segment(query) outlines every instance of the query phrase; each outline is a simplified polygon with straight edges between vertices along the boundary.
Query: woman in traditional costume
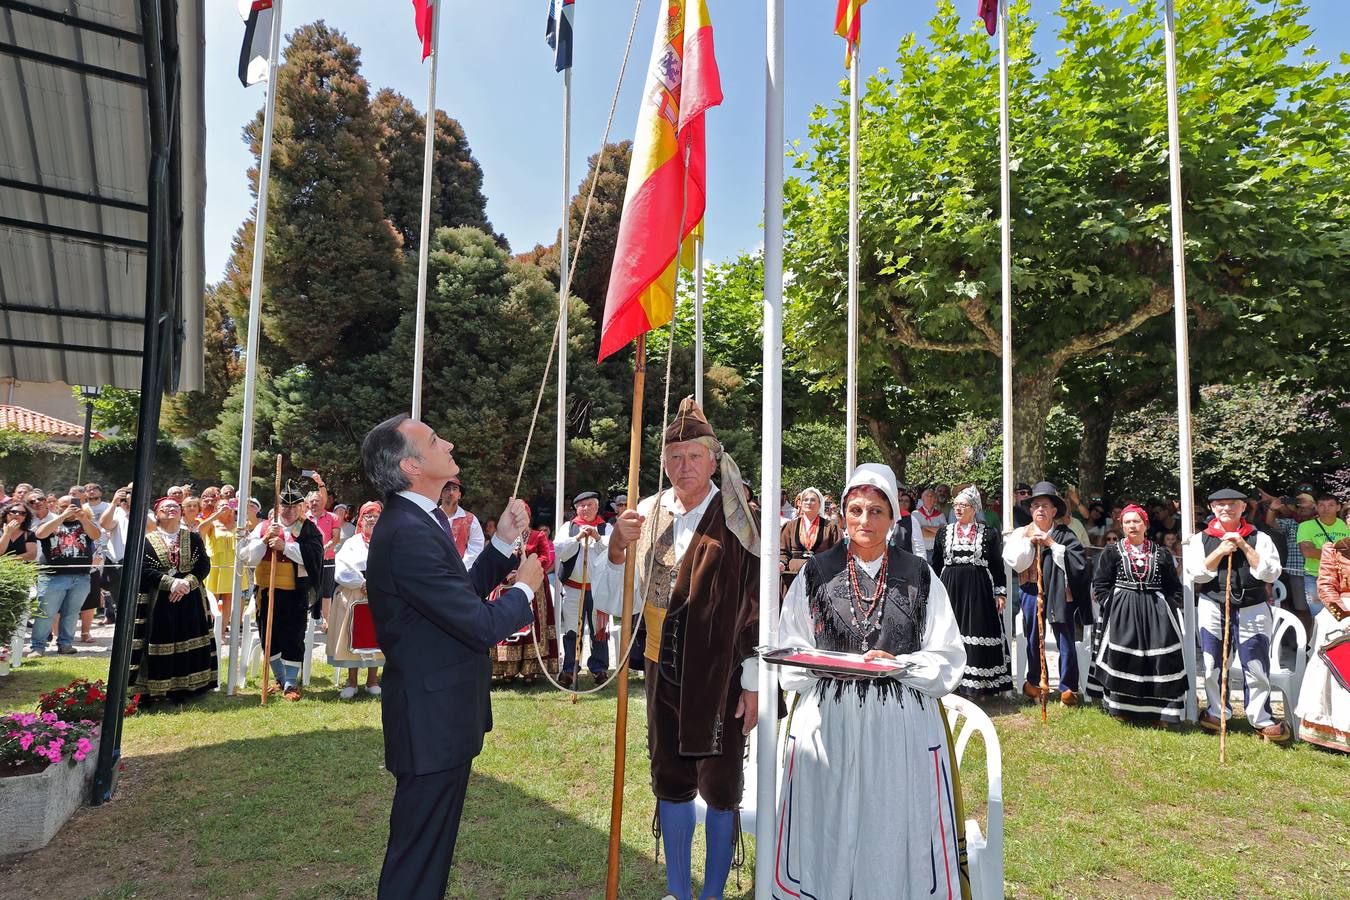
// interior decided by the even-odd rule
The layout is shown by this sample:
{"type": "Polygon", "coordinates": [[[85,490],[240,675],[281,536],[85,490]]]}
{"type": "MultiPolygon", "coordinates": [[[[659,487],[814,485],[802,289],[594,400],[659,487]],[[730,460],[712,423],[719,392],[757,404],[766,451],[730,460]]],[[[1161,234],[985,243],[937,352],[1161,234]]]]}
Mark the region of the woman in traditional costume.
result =
{"type": "Polygon", "coordinates": [[[890,467],[865,463],[856,469],[842,498],[846,536],[842,543],[808,560],[787,594],[780,623],[778,646],[846,652],[900,663],[894,674],[878,678],[849,679],[811,670],[783,667],[782,686],[799,694],[792,713],[785,751],[775,877],[785,896],[816,897],[822,900],[876,900],[934,895],[961,897],[964,854],[959,848],[962,823],[957,812],[960,793],[940,698],[960,684],[966,655],[946,590],[925,560],[887,545],[887,537],[898,508],[896,481],[890,467]]]}
{"type": "MultiPolygon", "coordinates": [[[[554,677],[559,673],[559,649],[554,606],[551,590],[551,580],[546,578],[533,600],[535,630],[527,628],[492,647],[493,677],[511,680],[521,676],[527,683],[532,683],[546,672],[554,677]],[[534,647],[538,641],[538,658],[534,647]]],[[[529,531],[525,542],[524,555],[536,554],[545,574],[551,573],[555,564],[555,552],[546,527],[529,531]]],[[[514,582],[514,572],[507,581],[493,592],[492,600],[514,582]]]]}
{"type": "Polygon", "coordinates": [[[781,529],[780,556],[781,591],[785,595],[792,581],[810,557],[837,544],[840,540],[840,531],[838,525],[824,518],[822,514],[824,503],[823,495],[816,488],[808,487],[799,493],[797,499],[797,517],[785,523],[781,529]]]}
{"type": "Polygon", "coordinates": [[[170,699],[178,703],[218,685],[219,670],[213,624],[202,584],[210,569],[210,560],[199,537],[182,524],[182,506],[171,498],[162,498],[152,507],[157,525],[145,536],[143,565],[136,609],[128,685],[131,692],[140,694],[143,701],[170,699]]]}
{"type": "Polygon", "coordinates": [[[1318,598],[1324,607],[1315,618],[1314,650],[1309,659],[1295,712],[1298,720],[1298,732],[1301,740],[1329,749],[1350,753],[1350,684],[1330,669],[1320,652],[1330,641],[1350,635],[1350,552],[1339,550],[1332,543],[1325,543],[1321,551],[1318,579],[1318,598]]]}
{"type": "Polygon", "coordinates": [[[1120,521],[1126,537],[1103,548],[1096,560],[1091,592],[1101,611],[1093,633],[1092,658],[1087,678],[1086,696],[1100,701],[1104,710],[1118,718],[1162,724],[1180,722],[1184,715],[1187,684],[1181,625],[1178,616],[1183,590],[1170,550],[1146,538],[1149,522],[1147,512],[1136,504],[1124,508],[1120,521]]]}
{"type": "Polygon", "coordinates": [[[335,580],[337,587],[330,610],[329,625],[326,640],[326,653],[330,666],[347,669],[347,684],[338,692],[341,699],[352,699],[357,695],[359,670],[366,669],[366,692],[374,697],[383,693],[379,683],[379,668],[384,662],[383,653],[363,647],[374,642],[373,623],[369,632],[358,625],[357,607],[366,604],[366,580],[365,575],[369,543],[382,509],[380,502],[372,501],[362,505],[359,511],[356,533],[343,542],[335,556],[335,580]]]}
{"type": "Polygon", "coordinates": [[[969,697],[988,696],[1011,691],[1013,686],[1009,647],[1001,617],[1006,603],[1006,579],[1002,556],[1002,538],[999,530],[979,521],[982,505],[978,490],[972,486],[964,489],[954,499],[952,511],[957,521],[938,530],[933,553],[933,568],[945,587],[951,602],[965,649],[967,662],[958,692],[969,697]]]}

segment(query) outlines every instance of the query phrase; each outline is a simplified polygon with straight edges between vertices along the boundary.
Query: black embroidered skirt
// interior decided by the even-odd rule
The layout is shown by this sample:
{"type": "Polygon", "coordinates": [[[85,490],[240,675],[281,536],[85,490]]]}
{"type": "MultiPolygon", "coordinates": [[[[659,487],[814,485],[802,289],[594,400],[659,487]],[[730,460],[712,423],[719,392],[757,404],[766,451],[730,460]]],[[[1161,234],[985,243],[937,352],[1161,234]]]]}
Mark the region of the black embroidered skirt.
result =
{"type": "Polygon", "coordinates": [[[128,690],[145,698],[182,700],[216,687],[219,680],[219,667],[212,621],[201,591],[193,590],[176,602],[170,602],[167,591],[140,595],[137,602],[128,690]]]}
{"type": "Polygon", "coordinates": [[[1139,720],[1177,722],[1183,718],[1187,683],[1177,611],[1158,592],[1145,592],[1117,586],[1102,610],[1102,615],[1093,632],[1092,660],[1087,677],[1086,696],[1100,700],[1104,709],[1111,714],[1139,720]]]}
{"type": "Polygon", "coordinates": [[[992,582],[987,568],[970,565],[952,565],[944,568],[941,577],[942,583],[946,587],[962,638],[967,657],[965,671],[957,692],[970,696],[987,696],[1011,691],[1013,685],[1010,664],[1010,653],[1001,615],[996,606],[992,582]]]}

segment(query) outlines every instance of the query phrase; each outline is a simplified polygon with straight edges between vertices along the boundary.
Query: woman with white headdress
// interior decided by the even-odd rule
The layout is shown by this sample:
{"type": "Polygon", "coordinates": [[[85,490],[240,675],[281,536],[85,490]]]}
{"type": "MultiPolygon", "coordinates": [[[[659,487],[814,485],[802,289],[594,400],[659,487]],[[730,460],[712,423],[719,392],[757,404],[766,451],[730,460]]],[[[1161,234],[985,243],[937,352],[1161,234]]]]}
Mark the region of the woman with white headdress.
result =
{"type": "Polygon", "coordinates": [[[841,537],[839,526],[822,515],[824,499],[820,491],[811,486],[801,491],[797,497],[797,516],[783,525],[780,538],[780,567],[782,595],[785,595],[791,583],[808,559],[840,542],[841,537]]]}
{"type": "Polygon", "coordinates": [[[862,900],[933,895],[962,897],[964,856],[960,837],[959,790],[940,698],[960,684],[966,655],[945,588],[926,561],[904,549],[888,545],[887,536],[898,509],[896,481],[890,467],[865,463],[856,469],[842,497],[844,541],[808,559],[786,595],[779,630],[779,647],[861,654],[868,660],[894,660],[897,668],[880,678],[846,678],[811,669],[782,667],[781,686],[797,693],[785,747],[779,837],[775,845],[775,884],[788,896],[862,900]]]}
{"type": "Polygon", "coordinates": [[[967,664],[958,692],[970,697],[987,696],[1011,691],[1013,685],[1008,641],[1004,631],[1002,614],[1006,601],[1006,581],[1000,532],[981,521],[982,502],[978,490],[972,485],[959,492],[952,505],[953,522],[938,530],[931,564],[948,592],[966,652],[967,664]]]}

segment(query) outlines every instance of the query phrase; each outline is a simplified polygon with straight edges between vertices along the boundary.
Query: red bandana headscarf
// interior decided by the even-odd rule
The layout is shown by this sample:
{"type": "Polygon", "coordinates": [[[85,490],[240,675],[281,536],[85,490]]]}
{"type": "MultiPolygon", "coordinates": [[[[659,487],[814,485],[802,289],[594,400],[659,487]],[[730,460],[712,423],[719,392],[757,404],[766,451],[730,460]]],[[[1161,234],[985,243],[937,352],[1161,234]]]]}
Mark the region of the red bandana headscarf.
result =
{"type": "Polygon", "coordinates": [[[1125,515],[1132,512],[1138,514],[1146,527],[1151,523],[1147,512],[1140,506],[1136,504],[1131,504],[1123,509],[1121,513],[1121,518],[1122,522],[1125,515]]]}

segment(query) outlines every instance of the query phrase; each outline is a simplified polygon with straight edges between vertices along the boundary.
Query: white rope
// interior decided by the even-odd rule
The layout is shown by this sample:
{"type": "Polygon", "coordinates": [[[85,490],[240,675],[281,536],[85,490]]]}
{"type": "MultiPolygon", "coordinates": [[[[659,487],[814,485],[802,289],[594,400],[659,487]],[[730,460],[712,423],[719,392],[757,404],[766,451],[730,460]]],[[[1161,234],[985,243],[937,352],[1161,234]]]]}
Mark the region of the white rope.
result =
{"type": "MultiPolygon", "coordinates": [[[[580,256],[580,252],[597,186],[601,175],[608,147],[608,141],[631,51],[643,0],[636,0],[634,13],[617,82],[602,139],[602,146],[583,212],[583,217],[567,276],[567,284],[571,285],[580,256]]],[[[542,378],[511,498],[517,498],[544,395],[547,389],[554,356],[558,346],[562,323],[561,314],[554,330],[551,346],[542,378]]]]}

